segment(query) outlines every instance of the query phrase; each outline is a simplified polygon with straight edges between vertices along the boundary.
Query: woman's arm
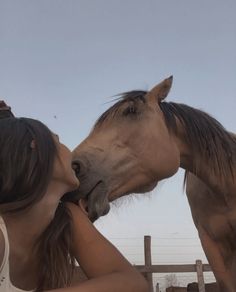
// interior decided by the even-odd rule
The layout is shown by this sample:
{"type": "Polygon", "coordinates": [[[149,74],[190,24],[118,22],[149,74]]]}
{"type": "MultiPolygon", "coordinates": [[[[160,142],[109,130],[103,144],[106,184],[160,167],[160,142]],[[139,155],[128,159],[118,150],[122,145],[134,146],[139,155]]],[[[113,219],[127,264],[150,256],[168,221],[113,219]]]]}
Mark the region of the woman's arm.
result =
{"type": "Polygon", "coordinates": [[[74,254],[81,267],[84,271],[90,280],[79,285],[78,288],[69,288],[65,290],[57,290],[61,292],[67,291],[90,292],[101,292],[111,291],[118,292],[129,292],[133,291],[138,292],[144,292],[148,291],[147,284],[144,278],[120,253],[115,247],[100,234],[80,208],[81,207],[68,202],[67,206],[71,212],[72,218],[73,244],[73,248],[74,254]]]}
{"type": "Polygon", "coordinates": [[[77,286],[47,291],[43,292],[149,292],[147,284],[145,280],[140,281],[140,279],[137,279],[137,275],[128,272],[127,274],[120,272],[116,272],[118,273],[113,273],[103,276],[97,278],[91,279],[77,286]]]}

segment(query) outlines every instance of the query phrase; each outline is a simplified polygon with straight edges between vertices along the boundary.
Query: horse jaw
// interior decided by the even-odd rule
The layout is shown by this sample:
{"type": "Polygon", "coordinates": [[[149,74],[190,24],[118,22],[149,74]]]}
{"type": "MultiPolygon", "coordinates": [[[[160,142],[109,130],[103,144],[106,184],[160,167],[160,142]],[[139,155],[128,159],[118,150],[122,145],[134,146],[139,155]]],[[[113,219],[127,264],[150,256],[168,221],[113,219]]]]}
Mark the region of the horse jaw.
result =
{"type": "Polygon", "coordinates": [[[109,212],[110,208],[108,198],[103,192],[103,195],[102,196],[98,188],[93,193],[92,192],[88,198],[88,215],[91,221],[93,222],[99,218],[100,217],[105,215],[109,212]]]}

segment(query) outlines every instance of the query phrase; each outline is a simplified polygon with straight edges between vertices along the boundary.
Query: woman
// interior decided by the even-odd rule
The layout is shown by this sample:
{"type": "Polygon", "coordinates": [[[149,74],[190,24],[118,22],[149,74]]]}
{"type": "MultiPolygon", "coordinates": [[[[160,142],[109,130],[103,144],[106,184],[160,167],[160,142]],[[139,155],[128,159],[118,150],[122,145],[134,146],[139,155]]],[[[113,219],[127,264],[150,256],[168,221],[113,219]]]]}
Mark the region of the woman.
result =
{"type": "Polygon", "coordinates": [[[72,158],[71,153],[47,127],[37,120],[13,117],[0,120],[0,255],[0,291],[10,292],[21,291],[87,292],[127,292],[131,291],[140,292],[147,292],[147,284],[143,278],[101,234],[94,227],[81,207],[69,202],[63,202],[63,195],[78,188],[79,182],[72,167],[72,158]],[[70,286],[75,264],[76,259],[90,280],[74,287],[70,286]]]}

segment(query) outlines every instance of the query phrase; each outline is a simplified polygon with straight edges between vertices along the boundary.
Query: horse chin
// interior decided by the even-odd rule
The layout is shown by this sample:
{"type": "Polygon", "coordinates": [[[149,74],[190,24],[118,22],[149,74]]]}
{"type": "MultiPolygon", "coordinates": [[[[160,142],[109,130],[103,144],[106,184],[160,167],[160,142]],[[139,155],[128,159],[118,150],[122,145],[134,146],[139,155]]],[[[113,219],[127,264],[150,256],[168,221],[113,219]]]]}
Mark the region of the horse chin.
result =
{"type": "Polygon", "coordinates": [[[101,180],[92,191],[87,198],[87,207],[88,215],[91,221],[93,222],[97,220],[100,217],[105,215],[109,212],[110,208],[109,202],[108,200],[106,188],[104,183],[101,180]]]}

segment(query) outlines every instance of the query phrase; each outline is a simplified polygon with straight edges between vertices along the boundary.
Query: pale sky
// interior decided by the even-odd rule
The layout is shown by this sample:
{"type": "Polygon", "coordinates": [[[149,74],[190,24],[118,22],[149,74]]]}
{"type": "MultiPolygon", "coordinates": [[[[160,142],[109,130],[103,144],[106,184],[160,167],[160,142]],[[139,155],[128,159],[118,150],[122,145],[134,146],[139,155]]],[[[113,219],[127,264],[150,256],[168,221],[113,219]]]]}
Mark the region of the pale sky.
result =
{"type": "MultiPolygon", "coordinates": [[[[179,102],[203,109],[219,120],[228,130],[236,131],[235,115],[236,93],[236,0],[167,0],[163,1],[151,0],[36,0],[0,0],[0,97],[8,103],[16,115],[38,118],[60,135],[62,141],[72,149],[86,137],[98,116],[110,105],[106,103],[112,95],[129,90],[140,89],[148,90],[161,80],[173,74],[175,82],[167,100],[179,102]]],[[[182,190],[182,171],[176,175],[166,181],[150,195],[141,196],[137,199],[126,200],[114,207],[109,215],[99,220],[96,225],[103,234],[119,247],[122,252],[134,263],[143,264],[143,236],[147,234],[153,236],[153,263],[192,263],[196,258],[205,259],[199,243],[186,198],[182,190]]]]}

